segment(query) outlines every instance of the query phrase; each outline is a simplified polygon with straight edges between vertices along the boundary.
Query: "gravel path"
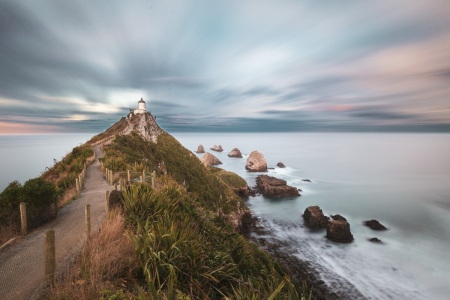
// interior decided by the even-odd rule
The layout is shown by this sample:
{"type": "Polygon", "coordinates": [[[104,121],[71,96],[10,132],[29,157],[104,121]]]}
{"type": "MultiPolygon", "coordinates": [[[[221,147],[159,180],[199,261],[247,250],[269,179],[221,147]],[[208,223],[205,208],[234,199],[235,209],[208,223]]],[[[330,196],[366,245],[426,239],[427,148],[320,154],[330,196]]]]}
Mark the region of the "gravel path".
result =
{"type": "Polygon", "coordinates": [[[85,239],[85,205],[90,204],[92,233],[98,228],[105,214],[105,191],[113,189],[108,184],[100,171],[98,158],[103,156],[99,146],[95,147],[96,161],[87,168],[86,177],[82,192],[78,198],[62,208],[58,213],[58,217],[54,220],[35,230],[14,244],[0,251],[0,298],[5,300],[36,299],[45,286],[44,263],[44,256],[45,234],[47,230],[54,229],[56,237],[56,249],[57,273],[65,269],[79,251],[85,239]]]}

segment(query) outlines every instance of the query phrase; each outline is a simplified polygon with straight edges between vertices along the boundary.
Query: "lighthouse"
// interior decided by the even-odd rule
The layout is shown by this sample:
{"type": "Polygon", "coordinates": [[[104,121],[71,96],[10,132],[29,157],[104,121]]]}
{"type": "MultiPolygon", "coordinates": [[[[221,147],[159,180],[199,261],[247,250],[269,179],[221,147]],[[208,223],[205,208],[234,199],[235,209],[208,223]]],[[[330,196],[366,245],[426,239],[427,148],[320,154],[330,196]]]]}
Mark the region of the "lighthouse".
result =
{"type": "Polygon", "coordinates": [[[145,102],[142,97],[138,103],[137,109],[134,109],[134,114],[142,114],[147,112],[146,106],[146,102],[145,102]]]}

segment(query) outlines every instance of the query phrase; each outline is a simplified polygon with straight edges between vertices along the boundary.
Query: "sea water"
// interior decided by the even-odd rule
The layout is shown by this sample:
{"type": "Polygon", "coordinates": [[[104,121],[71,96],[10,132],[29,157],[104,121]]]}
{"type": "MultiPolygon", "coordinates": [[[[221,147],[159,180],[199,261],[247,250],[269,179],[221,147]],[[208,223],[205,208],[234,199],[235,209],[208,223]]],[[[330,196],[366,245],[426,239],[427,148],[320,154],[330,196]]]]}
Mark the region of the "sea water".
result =
{"type": "Polygon", "coordinates": [[[84,133],[82,134],[69,134],[25,135],[0,135],[0,193],[10,183],[15,180],[19,181],[22,184],[29,179],[37,177],[41,174],[48,168],[53,166],[55,161],[59,161],[75,147],[85,142],[95,134],[84,133]]]}
{"type": "Polygon", "coordinates": [[[267,174],[287,180],[289,184],[302,190],[301,197],[294,199],[269,199],[262,196],[250,197],[248,204],[251,209],[276,236],[281,241],[289,242],[291,253],[315,268],[324,282],[333,289],[345,289],[355,288],[368,299],[450,299],[450,134],[324,133],[174,133],[175,137],[187,148],[194,151],[200,143],[207,149],[216,144],[222,145],[224,152],[220,153],[209,151],[224,163],[219,167],[235,172],[247,180],[249,186],[255,186],[256,174],[245,171],[245,161],[251,151],[257,150],[265,156],[269,167],[275,167],[267,174]],[[311,231],[303,226],[302,214],[306,207],[318,204],[326,215],[339,214],[348,219],[355,241],[349,244],[340,244],[329,241],[325,238],[326,231],[311,231]],[[387,227],[387,231],[374,231],[363,225],[363,220],[377,219],[387,227]],[[239,148],[245,157],[241,159],[226,157],[233,147],[239,148]],[[376,236],[384,242],[378,245],[367,240],[376,236]],[[282,169],[275,166],[282,161],[287,167],[282,169]],[[311,179],[310,183],[302,180],[311,179]]]}
{"type": "MultiPolygon", "coordinates": [[[[246,179],[250,186],[254,186],[257,174],[245,171],[245,161],[251,151],[258,150],[264,155],[270,167],[275,167],[267,173],[286,180],[289,184],[302,189],[301,197],[294,199],[270,199],[260,196],[252,197],[247,201],[250,208],[281,241],[288,241],[290,253],[307,262],[319,272],[321,279],[333,289],[349,290],[349,284],[369,299],[448,299],[450,295],[450,145],[450,134],[317,133],[172,133],[185,147],[194,151],[200,143],[207,149],[216,144],[221,144],[225,151],[221,153],[210,151],[223,162],[222,168],[235,172],[246,179]],[[349,244],[338,244],[326,240],[324,231],[311,231],[304,227],[301,216],[306,207],[318,204],[326,215],[339,213],[349,220],[355,240],[349,244]],[[387,227],[388,231],[376,232],[362,225],[363,220],[376,219],[387,227]],[[228,158],[227,153],[237,146],[245,156],[241,159],[228,158]],[[377,236],[384,244],[373,244],[366,239],[377,236]],[[274,166],[281,161],[288,167],[282,169],[274,166]],[[310,178],[311,183],[301,181],[310,178]]],[[[25,181],[39,175],[54,163],[54,159],[60,160],[75,147],[88,140],[94,134],[72,134],[68,135],[0,136],[0,191],[14,180],[25,181]]]]}

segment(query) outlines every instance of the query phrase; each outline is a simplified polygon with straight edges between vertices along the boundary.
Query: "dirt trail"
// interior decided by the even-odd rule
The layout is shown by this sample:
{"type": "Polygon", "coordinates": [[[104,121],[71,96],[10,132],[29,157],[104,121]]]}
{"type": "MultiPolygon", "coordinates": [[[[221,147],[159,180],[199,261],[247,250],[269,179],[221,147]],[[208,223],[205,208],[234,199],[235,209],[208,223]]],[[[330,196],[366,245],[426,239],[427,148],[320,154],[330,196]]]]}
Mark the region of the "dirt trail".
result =
{"type": "Polygon", "coordinates": [[[35,299],[45,286],[44,265],[44,252],[45,232],[50,229],[54,229],[56,236],[56,249],[57,273],[64,269],[79,251],[85,239],[85,205],[90,203],[92,232],[98,228],[105,214],[105,191],[113,189],[108,184],[100,171],[98,158],[103,156],[99,146],[95,147],[96,161],[87,168],[85,183],[79,197],[60,210],[56,219],[35,230],[15,244],[0,251],[0,298],[5,300],[28,299],[35,299]]]}

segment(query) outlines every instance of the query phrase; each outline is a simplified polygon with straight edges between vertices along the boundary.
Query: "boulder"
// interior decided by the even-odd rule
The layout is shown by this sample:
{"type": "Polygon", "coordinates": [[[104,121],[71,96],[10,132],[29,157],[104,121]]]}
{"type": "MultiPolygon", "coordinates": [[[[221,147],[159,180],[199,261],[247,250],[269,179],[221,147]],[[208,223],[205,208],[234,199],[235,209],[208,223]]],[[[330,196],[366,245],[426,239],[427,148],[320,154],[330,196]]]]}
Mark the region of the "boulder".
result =
{"type": "Polygon", "coordinates": [[[367,220],[369,221],[364,221],[364,225],[367,226],[373,230],[381,231],[382,230],[387,230],[387,228],[378,221],[376,220],[367,220]]]}
{"type": "Polygon", "coordinates": [[[196,153],[205,153],[205,151],[203,145],[199,145],[197,149],[196,153]]]}
{"type": "Polygon", "coordinates": [[[263,155],[257,151],[252,151],[248,158],[247,157],[246,167],[245,167],[247,171],[254,172],[267,172],[267,163],[263,155]]]}
{"type": "Polygon", "coordinates": [[[242,158],[242,155],[239,149],[238,148],[234,148],[228,155],[228,157],[238,158],[242,158]]]}
{"type": "Polygon", "coordinates": [[[206,152],[200,159],[201,162],[206,166],[210,166],[222,164],[222,162],[217,158],[213,155],[208,152],[206,152]]]}
{"type": "Polygon", "coordinates": [[[314,229],[322,229],[326,227],[329,218],[324,215],[320,207],[318,206],[310,206],[305,209],[303,216],[304,221],[307,227],[314,229]]]}
{"type": "Polygon", "coordinates": [[[222,152],[223,150],[221,145],[215,145],[211,148],[210,149],[217,152],[222,152]]]}
{"type": "Polygon", "coordinates": [[[326,237],[330,240],[335,242],[344,243],[349,243],[353,241],[353,236],[351,233],[350,229],[350,225],[346,220],[346,219],[339,215],[337,216],[340,216],[336,219],[332,219],[328,220],[326,227],[327,234],[326,237]]]}
{"type": "Polygon", "coordinates": [[[264,196],[271,197],[295,197],[300,196],[297,188],[290,186],[288,186],[286,180],[278,179],[274,177],[266,175],[259,175],[256,179],[256,183],[259,190],[264,196]]]}
{"type": "Polygon", "coordinates": [[[286,167],[282,162],[278,162],[277,165],[277,167],[281,168],[285,168],[286,167]]]}

